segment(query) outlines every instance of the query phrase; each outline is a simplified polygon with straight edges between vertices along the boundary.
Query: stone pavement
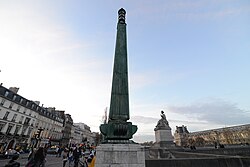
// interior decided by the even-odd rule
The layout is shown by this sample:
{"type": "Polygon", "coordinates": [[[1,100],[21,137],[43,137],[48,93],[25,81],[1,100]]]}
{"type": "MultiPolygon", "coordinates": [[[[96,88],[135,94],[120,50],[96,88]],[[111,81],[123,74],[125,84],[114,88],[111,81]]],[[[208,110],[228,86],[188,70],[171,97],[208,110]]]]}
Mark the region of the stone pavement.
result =
{"type": "MultiPolygon", "coordinates": [[[[54,155],[52,155],[48,154],[46,158],[47,161],[46,162],[45,167],[62,167],[62,157],[57,157],[54,155]]],[[[16,161],[20,162],[21,166],[22,167],[24,167],[26,165],[27,161],[28,154],[21,154],[19,159],[16,161]]],[[[10,159],[0,159],[0,167],[4,167],[10,159]]],[[[68,163],[67,162],[66,167],[68,167],[68,163]]]]}

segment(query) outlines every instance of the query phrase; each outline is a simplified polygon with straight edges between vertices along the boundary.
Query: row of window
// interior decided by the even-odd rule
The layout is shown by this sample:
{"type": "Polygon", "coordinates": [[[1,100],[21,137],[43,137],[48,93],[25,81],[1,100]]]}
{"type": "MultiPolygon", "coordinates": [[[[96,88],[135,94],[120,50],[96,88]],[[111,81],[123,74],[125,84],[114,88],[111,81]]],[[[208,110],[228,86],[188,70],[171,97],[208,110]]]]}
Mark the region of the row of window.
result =
{"type": "MultiPolygon", "coordinates": [[[[18,122],[18,123],[26,125],[29,125],[31,118],[26,117],[26,118],[23,124],[24,116],[21,116],[18,122]]],[[[5,120],[8,120],[8,117],[10,113],[11,112],[7,111],[6,112],[3,118],[1,119],[5,120]]],[[[14,114],[11,120],[9,121],[13,122],[16,122],[17,114],[14,114]]],[[[31,123],[31,126],[33,126],[33,123],[31,123]]],[[[0,110],[1,112],[1,108],[0,110]]]]}
{"type": "MultiPolygon", "coordinates": [[[[10,134],[10,133],[14,127],[15,127],[14,133],[11,134],[16,135],[18,134],[21,135],[26,135],[26,134],[30,135],[32,131],[33,128],[26,126],[17,125],[15,126],[15,124],[3,122],[4,121],[0,121],[0,132],[6,134],[10,134]],[[22,131],[20,132],[22,133],[17,133],[20,131],[21,127],[23,127],[22,131]],[[4,130],[5,126],[8,126],[7,129],[4,130]],[[28,133],[24,133],[27,131],[28,128],[28,133]]],[[[58,139],[62,137],[62,133],[57,134],[53,133],[52,132],[52,136],[55,136],[52,138],[58,138],[58,139]]],[[[48,134],[43,134],[47,137],[48,137],[48,134]]]]}
{"type": "MultiPolygon", "coordinates": [[[[9,109],[13,109],[13,107],[14,103],[12,101],[8,107],[9,109]]],[[[4,106],[4,105],[6,101],[6,99],[2,99],[0,105],[4,106]]],[[[21,107],[19,104],[16,109],[17,112],[19,112],[21,108],[21,107]]],[[[24,110],[22,112],[24,115],[25,113],[26,115],[27,109],[25,107],[24,110]]],[[[27,113],[29,115],[30,115],[31,117],[32,113],[30,110],[29,114],[27,113]]],[[[34,117],[36,117],[35,114],[34,117]]]]}
{"type": "MultiPolygon", "coordinates": [[[[25,121],[24,119],[24,116],[21,116],[18,122],[19,123],[24,125],[28,125],[33,126],[33,125],[35,121],[34,119],[32,123],[31,121],[31,118],[27,117],[26,116],[25,121]],[[24,121],[24,122],[23,123],[23,119],[24,121]]],[[[9,117],[10,112],[8,111],[6,111],[2,119],[5,120],[10,120],[12,122],[16,122],[17,114],[14,114],[12,118],[13,119],[8,119],[9,117]]],[[[43,126],[43,129],[47,129],[47,130],[51,129],[53,125],[51,124],[47,124],[44,122],[37,122],[36,125],[37,128],[39,124],[40,124],[41,129],[43,126]]],[[[60,127],[59,129],[54,128],[53,127],[54,131],[60,132],[61,131],[60,127]]],[[[58,126],[59,125],[55,126],[58,127],[58,126]]],[[[1,108],[0,110],[1,112],[1,108]]]]}
{"type": "MultiPolygon", "coordinates": [[[[36,110],[37,111],[39,107],[38,105],[35,109],[34,109],[35,105],[36,104],[32,104],[31,107],[32,109],[36,110]]],[[[8,96],[10,92],[9,91],[5,91],[5,92],[4,96],[7,97],[8,97],[8,96]]],[[[26,100],[25,106],[28,107],[31,102],[27,101],[26,100]]],[[[14,102],[17,98],[17,95],[14,95],[12,99],[14,102]]],[[[21,104],[25,101],[23,100],[25,99],[21,98],[19,103],[21,104]]],[[[5,101],[5,99],[2,99],[4,100],[0,103],[3,105],[5,101]]]]}
{"type": "MultiPolygon", "coordinates": [[[[16,124],[8,123],[0,121],[0,132],[7,134],[10,134],[11,131],[15,125],[16,124]],[[3,130],[5,126],[8,126],[6,131],[4,132],[3,130]]],[[[20,125],[16,125],[16,127],[13,134],[15,135],[18,134],[18,133],[22,126],[20,125]]],[[[25,133],[28,128],[28,126],[23,126],[23,128],[20,134],[21,135],[25,135],[25,133]]],[[[28,134],[31,133],[32,128],[29,128],[29,130],[28,134]]]]}
{"type": "MultiPolygon", "coordinates": [[[[13,93],[7,89],[3,87],[0,87],[0,127],[0,131],[4,131],[3,133],[9,134],[10,132],[15,134],[20,133],[20,130],[22,126],[27,128],[25,129],[21,130],[21,131],[25,130],[28,128],[34,128],[31,126],[35,126],[36,128],[40,127],[44,129],[44,130],[48,132],[49,130],[53,134],[57,136],[62,133],[63,123],[64,119],[63,119],[58,115],[57,114],[58,117],[54,114],[50,112],[45,108],[41,107],[34,102],[26,99],[18,95],[13,93]],[[35,119],[29,118],[22,114],[27,114],[37,119],[35,119]],[[2,109],[1,107],[2,105],[3,107],[2,109]],[[5,111],[3,110],[8,109],[5,111]],[[52,123],[47,123],[50,122],[52,123]]],[[[32,133],[30,131],[28,134],[32,133]]],[[[23,133],[22,131],[21,134],[23,133]]]]}
{"type": "MultiPolygon", "coordinates": [[[[60,122],[64,122],[62,121],[64,120],[58,117],[57,117],[50,112],[49,112],[42,108],[38,105],[31,101],[29,101],[17,95],[12,95],[14,96],[8,98],[11,98],[11,101],[9,105],[7,104],[9,106],[5,106],[11,109],[13,109],[15,108],[16,111],[20,111],[21,110],[21,106],[22,105],[27,106],[25,107],[24,108],[23,112],[25,115],[27,110],[27,108],[33,109],[32,110],[32,111],[36,111],[48,117],[56,120],[60,122]],[[22,104],[16,107],[14,107],[14,102],[15,102],[22,104]],[[17,98],[18,96],[18,100],[17,98]]],[[[4,106],[4,105],[7,100],[4,98],[1,99],[0,105],[4,106]]],[[[7,89],[4,94],[5,97],[8,97],[9,93],[9,92],[7,89]]],[[[31,117],[31,111],[28,113],[31,117]]],[[[34,117],[36,117],[35,114],[34,117]]]]}
{"type": "MultiPolygon", "coordinates": [[[[18,116],[18,115],[16,112],[11,119],[9,118],[10,112],[11,111],[6,111],[4,117],[3,115],[2,119],[7,120],[14,122],[16,122],[16,120],[18,116]]],[[[22,124],[22,123],[27,125],[29,125],[30,119],[31,118],[26,118],[24,122],[25,123],[23,123],[24,117],[25,116],[20,116],[18,122],[18,123],[22,124]]],[[[63,120],[64,119],[58,118],[55,119],[58,120],[54,123],[58,126],[60,126],[62,124],[63,120]],[[58,121],[60,122],[57,122],[58,121]]],[[[1,97],[2,101],[1,99],[1,105],[4,105],[5,102],[7,102],[7,100],[2,98],[1,97]]],[[[21,113],[25,114],[27,110],[27,108],[22,108],[21,113]]],[[[13,109],[13,107],[11,107],[15,104],[12,102],[10,102],[10,107],[8,107],[13,109]]],[[[17,107],[17,111],[19,111],[21,107],[19,104],[17,107]]],[[[35,122],[34,119],[32,123],[31,121],[31,125],[32,127],[35,122]]],[[[52,119],[48,117],[44,117],[47,121],[47,119],[51,120],[52,119]]],[[[30,109],[30,113],[28,110],[30,117],[32,111],[30,109]]],[[[49,127],[48,126],[43,126],[45,128],[47,127],[48,130],[49,127]]],[[[36,127],[38,127],[38,123],[37,122],[36,127]]],[[[50,114],[52,114],[48,112],[47,113],[48,116],[48,113],[50,114]]],[[[36,118],[35,114],[34,117],[35,118],[36,118]]],[[[6,103],[5,105],[6,108],[6,103]]],[[[0,109],[1,111],[1,107],[0,109]]]]}

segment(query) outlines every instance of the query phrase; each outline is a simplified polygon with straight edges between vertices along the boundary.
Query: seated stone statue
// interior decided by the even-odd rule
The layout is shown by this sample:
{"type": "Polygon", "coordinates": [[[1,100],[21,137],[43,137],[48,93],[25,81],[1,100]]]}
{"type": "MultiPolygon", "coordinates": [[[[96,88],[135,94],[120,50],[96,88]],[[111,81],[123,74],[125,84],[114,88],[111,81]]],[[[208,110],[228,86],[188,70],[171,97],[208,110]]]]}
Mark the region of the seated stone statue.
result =
{"type": "Polygon", "coordinates": [[[166,117],[164,113],[164,111],[161,111],[161,116],[162,120],[166,120],[167,122],[166,117]]]}
{"type": "Polygon", "coordinates": [[[156,126],[157,128],[164,127],[169,127],[169,124],[166,118],[166,114],[165,116],[164,111],[161,111],[161,118],[158,122],[156,126]]]}

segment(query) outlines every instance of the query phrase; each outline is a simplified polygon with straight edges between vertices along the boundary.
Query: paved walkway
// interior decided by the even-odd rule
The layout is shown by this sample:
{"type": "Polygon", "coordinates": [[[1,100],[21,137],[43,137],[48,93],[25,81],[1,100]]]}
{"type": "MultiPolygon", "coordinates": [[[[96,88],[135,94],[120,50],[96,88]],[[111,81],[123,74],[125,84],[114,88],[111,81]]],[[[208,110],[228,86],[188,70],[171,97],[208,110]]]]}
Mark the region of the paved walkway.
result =
{"type": "MultiPolygon", "coordinates": [[[[47,161],[46,162],[45,167],[62,167],[62,157],[57,157],[54,155],[52,155],[48,154],[46,158],[47,161]]],[[[27,164],[27,160],[28,154],[21,154],[19,159],[16,161],[20,162],[21,166],[22,167],[23,167],[27,164]]],[[[5,165],[6,164],[7,164],[10,159],[0,159],[0,167],[4,167],[5,165]]],[[[67,166],[68,167],[68,163],[67,166]]]]}

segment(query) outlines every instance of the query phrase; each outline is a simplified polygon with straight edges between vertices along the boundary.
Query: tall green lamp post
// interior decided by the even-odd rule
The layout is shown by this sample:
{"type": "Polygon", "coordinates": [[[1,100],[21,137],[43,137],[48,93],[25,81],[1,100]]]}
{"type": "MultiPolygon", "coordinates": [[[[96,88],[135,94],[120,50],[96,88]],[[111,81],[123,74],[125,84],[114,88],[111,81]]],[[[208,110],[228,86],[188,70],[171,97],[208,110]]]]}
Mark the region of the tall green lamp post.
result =
{"type": "Polygon", "coordinates": [[[125,18],[126,12],[122,7],[118,12],[117,34],[116,39],[116,43],[114,60],[112,85],[111,98],[110,106],[108,124],[100,124],[100,130],[104,137],[104,142],[109,143],[134,143],[130,140],[137,130],[137,126],[132,124],[132,123],[127,121],[130,119],[129,110],[129,101],[128,80],[128,76],[127,53],[127,46],[126,29],[126,25],[125,18]]]}

